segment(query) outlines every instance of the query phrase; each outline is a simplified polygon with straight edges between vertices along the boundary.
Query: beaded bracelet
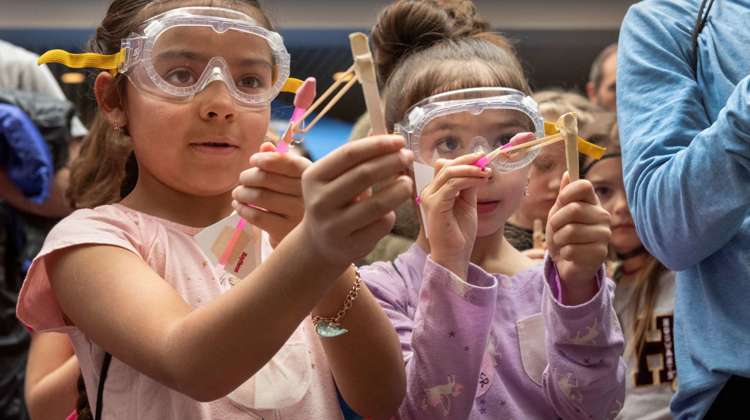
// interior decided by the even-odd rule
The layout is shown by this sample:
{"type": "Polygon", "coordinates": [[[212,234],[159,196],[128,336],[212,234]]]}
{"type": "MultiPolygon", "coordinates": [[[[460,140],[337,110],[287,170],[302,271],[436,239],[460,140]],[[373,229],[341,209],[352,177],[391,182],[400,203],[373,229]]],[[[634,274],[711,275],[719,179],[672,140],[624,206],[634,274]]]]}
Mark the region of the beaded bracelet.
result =
{"type": "Polygon", "coordinates": [[[361,286],[361,278],[358,270],[355,268],[355,280],[353,285],[346,297],[344,304],[334,317],[327,317],[315,316],[311,319],[316,332],[319,336],[329,338],[335,337],[348,333],[347,329],[342,327],[340,323],[343,318],[352,306],[359,293],[361,286]]]}

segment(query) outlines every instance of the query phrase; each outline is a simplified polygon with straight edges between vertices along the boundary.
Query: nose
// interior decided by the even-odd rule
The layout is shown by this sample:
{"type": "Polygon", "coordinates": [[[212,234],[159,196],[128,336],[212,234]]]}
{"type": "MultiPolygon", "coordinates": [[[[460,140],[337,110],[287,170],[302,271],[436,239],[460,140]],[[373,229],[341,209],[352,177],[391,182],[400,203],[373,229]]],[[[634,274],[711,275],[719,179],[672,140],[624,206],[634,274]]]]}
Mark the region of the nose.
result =
{"type": "Polygon", "coordinates": [[[619,191],[615,196],[613,202],[612,214],[622,217],[630,217],[630,211],[629,211],[627,199],[625,191],[619,191]]]}
{"type": "Polygon", "coordinates": [[[234,120],[237,112],[235,103],[224,82],[216,80],[210,83],[203,91],[198,94],[201,100],[200,109],[200,117],[206,121],[230,122],[234,120]]]}

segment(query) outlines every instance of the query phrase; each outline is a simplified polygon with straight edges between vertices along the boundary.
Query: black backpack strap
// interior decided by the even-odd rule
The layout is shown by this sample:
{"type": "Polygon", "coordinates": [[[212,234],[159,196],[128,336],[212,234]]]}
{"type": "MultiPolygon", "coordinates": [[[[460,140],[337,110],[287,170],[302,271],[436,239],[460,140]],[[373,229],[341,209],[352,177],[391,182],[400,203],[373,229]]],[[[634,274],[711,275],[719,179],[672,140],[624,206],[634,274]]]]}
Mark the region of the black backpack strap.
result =
{"type": "Polygon", "coordinates": [[[95,415],[95,420],[101,420],[103,405],[103,399],[104,387],[112,357],[110,353],[105,352],[101,370],[100,377],[97,394],[97,399],[95,415]]]}
{"type": "Polygon", "coordinates": [[[707,21],[708,16],[715,0],[702,0],[696,20],[691,38],[692,52],[691,60],[692,58],[691,66],[694,72],[697,73],[698,51],[698,36],[703,29],[707,21]]]}

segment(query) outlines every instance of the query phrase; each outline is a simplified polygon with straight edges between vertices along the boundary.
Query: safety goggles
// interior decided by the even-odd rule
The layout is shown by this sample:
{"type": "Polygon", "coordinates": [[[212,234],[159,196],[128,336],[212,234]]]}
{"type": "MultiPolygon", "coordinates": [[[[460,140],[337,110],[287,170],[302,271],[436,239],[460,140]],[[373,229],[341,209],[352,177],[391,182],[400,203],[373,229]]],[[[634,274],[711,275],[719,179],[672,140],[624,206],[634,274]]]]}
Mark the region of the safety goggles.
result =
{"type": "Polygon", "coordinates": [[[136,88],[162,98],[174,101],[188,101],[215,81],[222,81],[230,94],[238,104],[250,107],[266,107],[281,91],[295,92],[301,81],[289,78],[289,55],[279,34],[264,28],[248,15],[234,10],[214,7],[186,7],[171,10],[146,20],[135,33],[122,40],[121,49],[117,54],[107,55],[89,53],[73,54],[60,50],[49,51],[40,58],[39,63],[56,62],[75,68],[97,68],[126,75],[136,88]]]}
{"type": "MultiPolygon", "coordinates": [[[[415,153],[415,162],[432,167],[438,159],[454,159],[463,155],[477,152],[488,153],[507,144],[516,134],[527,132],[534,133],[536,137],[544,137],[544,122],[533,99],[516,90],[507,88],[473,88],[452,91],[432,96],[421,101],[410,108],[404,120],[395,125],[395,131],[406,138],[407,146],[415,153]]],[[[513,153],[506,154],[492,161],[492,168],[500,172],[507,172],[519,169],[529,164],[539,153],[539,149],[529,149],[513,153]]]]}

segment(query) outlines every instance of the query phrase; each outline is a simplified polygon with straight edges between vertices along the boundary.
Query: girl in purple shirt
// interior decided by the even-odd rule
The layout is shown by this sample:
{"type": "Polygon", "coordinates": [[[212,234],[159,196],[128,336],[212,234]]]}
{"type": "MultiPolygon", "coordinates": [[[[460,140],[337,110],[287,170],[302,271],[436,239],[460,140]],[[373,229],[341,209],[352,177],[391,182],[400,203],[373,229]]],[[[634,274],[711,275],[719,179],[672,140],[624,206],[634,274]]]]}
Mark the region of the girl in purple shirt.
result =
{"type": "Polygon", "coordinates": [[[391,263],[379,263],[362,268],[360,273],[399,333],[407,374],[407,394],[397,418],[418,419],[614,419],[624,402],[623,336],[612,306],[613,283],[602,272],[610,234],[609,219],[588,180],[571,182],[564,174],[559,197],[550,212],[546,228],[548,251],[543,264],[534,264],[502,238],[505,221],[517,208],[526,184],[533,153],[505,158],[483,170],[473,165],[485,152],[508,142],[518,143],[543,134],[542,122],[517,58],[503,37],[485,32],[489,26],[478,18],[472,2],[400,1],[383,10],[373,31],[374,50],[386,103],[386,117],[389,128],[404,135],[415,156],[414,171],[422,225],[417,243],[391,263]]]}

